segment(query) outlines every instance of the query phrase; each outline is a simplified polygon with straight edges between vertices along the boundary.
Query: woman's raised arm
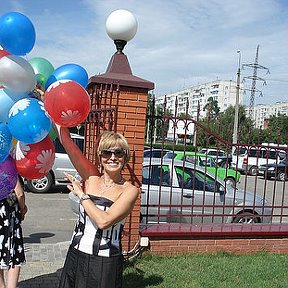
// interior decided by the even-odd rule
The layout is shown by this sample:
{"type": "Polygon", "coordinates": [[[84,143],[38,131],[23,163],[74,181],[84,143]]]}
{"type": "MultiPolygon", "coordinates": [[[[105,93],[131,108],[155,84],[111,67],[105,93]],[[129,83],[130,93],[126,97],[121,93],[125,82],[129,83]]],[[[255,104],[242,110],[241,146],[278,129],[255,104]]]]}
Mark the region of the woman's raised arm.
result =
{"type": "Polygon", "coordinates": [[[71,138],[70,133],[68,128],[59,126],[60,125],[55,124],[55,128],[57,129],[59,139],[61,143],[65,149],[72,163],[84,181],[90,176],[95,175],[99,176],[100,174],[97,163],[95,165],[88,160],[83,154],[79,147],[77,145],[71,138]]]}

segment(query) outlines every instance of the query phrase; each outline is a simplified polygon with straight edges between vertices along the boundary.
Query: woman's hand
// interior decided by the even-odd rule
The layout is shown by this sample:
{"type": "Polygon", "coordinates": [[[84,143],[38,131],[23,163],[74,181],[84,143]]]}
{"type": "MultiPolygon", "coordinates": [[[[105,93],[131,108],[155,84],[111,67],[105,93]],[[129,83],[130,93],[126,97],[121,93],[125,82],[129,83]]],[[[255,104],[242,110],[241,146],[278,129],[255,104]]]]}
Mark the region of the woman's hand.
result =
{"type": "Polygon", "coordinates": [[[82,188],[81,182],[78,180],[72,175],[65,172],[64,173],[67,178],[71,183],[73,185],[67,185],[68,189],[72,192],[77,196],[80,198],[85,194],[82,188]]]}

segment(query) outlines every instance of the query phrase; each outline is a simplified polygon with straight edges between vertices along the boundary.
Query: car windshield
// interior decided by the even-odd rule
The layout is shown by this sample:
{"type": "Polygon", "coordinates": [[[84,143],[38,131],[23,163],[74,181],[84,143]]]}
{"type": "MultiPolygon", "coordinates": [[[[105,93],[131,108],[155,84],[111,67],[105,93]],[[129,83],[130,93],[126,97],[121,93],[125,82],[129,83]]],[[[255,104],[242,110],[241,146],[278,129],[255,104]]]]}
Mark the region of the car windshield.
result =
{"type": "Polygon", "coordinates": [[[219,183],[217,183],[217,181],[206,174],[200,171],[197,171],[193,169],[187,167],[183,167],[175,166],[175,169],[179,185],[179,186],[184,188],[185,189],[199,190],[201,191],[214,192],[218,191],[219,187],[219,183]]]}
{"type": "Polygon", "coordinates": [[[172,152],[167,152],[164,156],[163,158],[168,159],[174,159],[176,156],[176,154],[172,152]]]}

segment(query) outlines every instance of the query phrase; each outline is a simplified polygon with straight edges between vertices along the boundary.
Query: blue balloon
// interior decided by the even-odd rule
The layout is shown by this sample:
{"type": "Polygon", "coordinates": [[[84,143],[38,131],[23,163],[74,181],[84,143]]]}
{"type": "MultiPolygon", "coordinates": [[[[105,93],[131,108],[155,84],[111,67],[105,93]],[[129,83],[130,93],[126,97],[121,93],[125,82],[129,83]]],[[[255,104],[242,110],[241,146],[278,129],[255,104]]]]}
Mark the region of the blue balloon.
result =
{"type": "Polygon", "coordinates": [[[0,122],[6,123],[8,119],[8,115],[10,108],[14,105],[15,101],[10,98],[5,92],[4,89],[0,89],[0,122]]]}
{"type": "Polygon", "coordinates": [[[4,161],[8,156],[12,147],[12,136],[7,125],[3,123],[0,123],[0,163],[4,161]]]}
{"type": "Polygon", "coordinates": [[[24,55],[30,52],[34,46],[36,37],[35,29],[32,23],[28,17],[18,12],[10,12],[5,14],[0,17],[0,44],[4,49],[12,54],[19,55],[24,55]]]}
{"type": "Polygon", "coordinates": [[[76,82],[81,85],[82,85],[85,89],[88,83],[88,74],[86,70],[81,66],[77,64],[66,64],[59,67],[52,72],[48,78],[45,85],[45,90],[53,83],[59,80],[72,80],[76,82]]]}
{"type": "Polygon", "coordinates": [[[20,92],[12,91],[8,89],[3,89],[6,94],[15,102],[16,102],[22,99],[31,97],[34,94],[31,92],[20,92]]]}
{"type": "Polygon", "coordinates": [[[34,98],[26,98],[21,100],[20,100],[13,105],[9,112],[8,121],[8,126],[11,133],[16,139],[27,144],[33,144],[41,141],[48,135],[51,128],[51,121],[44,107],[44,103],[34,98]]]}
{"type": "Polygon", "coordinates": [[[8,119],[8,115],[9,111],[14,104],[16,102],[21,99],[29,97],[29,93],[21,92],[22,93],[13,92],[9,90],[5,89],[0,89],[0,104],[1,102],[0,109],[0,122],[6,123],[8,119]]]}

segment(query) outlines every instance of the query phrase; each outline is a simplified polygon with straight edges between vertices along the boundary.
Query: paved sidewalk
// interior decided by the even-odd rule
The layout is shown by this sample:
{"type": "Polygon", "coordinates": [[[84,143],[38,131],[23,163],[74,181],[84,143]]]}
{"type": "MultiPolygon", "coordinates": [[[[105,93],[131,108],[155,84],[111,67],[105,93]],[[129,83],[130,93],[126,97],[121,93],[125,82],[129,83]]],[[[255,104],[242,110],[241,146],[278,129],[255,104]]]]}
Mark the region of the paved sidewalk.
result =
{"type": "Polygon", "coordinates": [[[18,287],[21,288],[57,288],[59,281],[61,272],[69,245],[69,241],[52,244],[31,244],[27,243],[25,246],[26,255],[26,259],[27,263],[21,268],[20,277],[18,287]]]}

